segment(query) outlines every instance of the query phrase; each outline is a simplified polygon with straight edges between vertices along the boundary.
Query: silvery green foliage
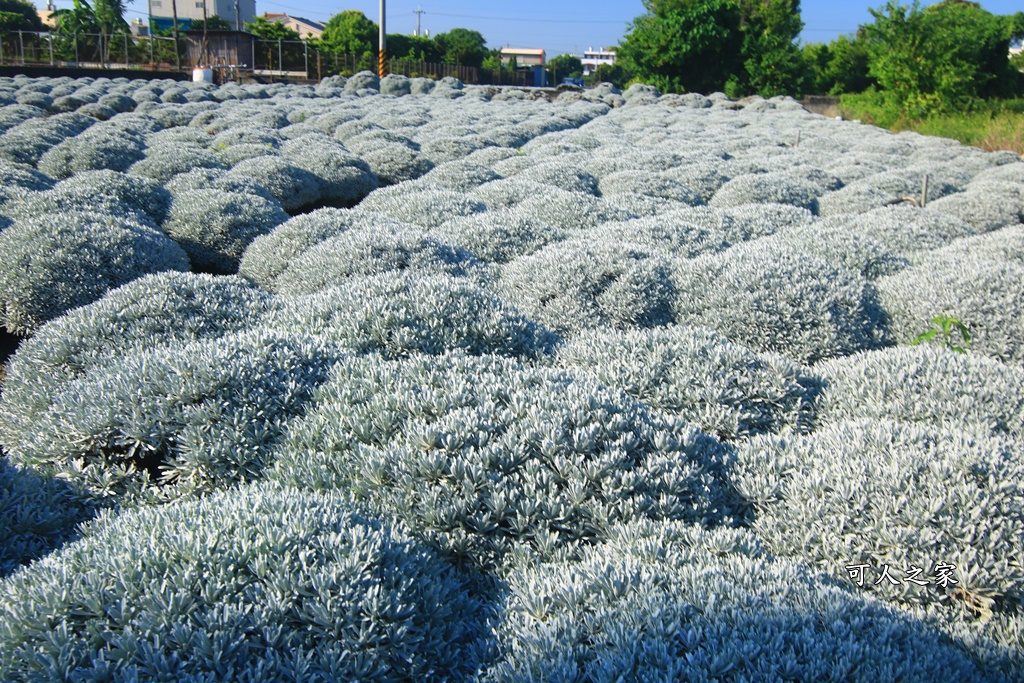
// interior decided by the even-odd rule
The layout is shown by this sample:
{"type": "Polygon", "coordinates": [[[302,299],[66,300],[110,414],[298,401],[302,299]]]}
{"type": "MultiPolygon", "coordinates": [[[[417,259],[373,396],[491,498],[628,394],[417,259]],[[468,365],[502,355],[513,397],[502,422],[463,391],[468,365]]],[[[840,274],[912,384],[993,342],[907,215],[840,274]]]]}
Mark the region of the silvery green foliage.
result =
{"type": "Polygon", "coordinates": [[[167,219],[163,225],[164,230],[186,250],[194,268],[221,273],[232,273],[237,271],[240,259],[247,246],[258,236],[268,233],[275,227],[288,219],[288,215],[275,203],[257,195],[241,194],[213,189],[205,190],[200,189],[181,192],[175,196],[167,219]]]}
{"type": "Polygon", "coordinates": [[[1024,433],[1024,371],[977,354],[959,354],[932,344],[924,344],[866,352],[817,364],[813,370],[823,378],[823,389],[815,404],[819,423],[828,424],[860,418],[885,419],[934,427],[964,425],[977,431],[987,431],[995,435],[1008,435],[1019,439],[1024,433]]]}
{"type": "Polygon", "coordinates": [[[39,192],[51,189],[54,184],[54,180],[30,167],[0,159],[0,206],[10,199],[22,197],[31,192],[39,192]]]}
{"type": "Polygon", "coordinates": [[[107,123],[94,125],[78,135],[66,139],[43,154],[38,163],[38,168],[54,178],[63,179],[84,171],[99,170],[110,170],[124,172],[134,163],[144,157],[144,136],[107,123]]]}
{"type": "Polygon", "coordinates": [[[985,180],[970,183],[966,191],[945,196],[928,205],[930,208],[956,218],[972,226],[977,234],[1021,223],[1024,216],[1024,187],[1020,182],[985,180]]]}
{"type": "Polygon", "coordinates": [[[29,469],[11,465],[5,457],[0,457],[0,578],[6,577],[20,567],[47,554],[75,537],[78,524],[91,518],[97,512],[94,504],[71,485],[53,477],[44,476],[29,469]]]}
{"type": "Polygon", "coordinates": [[[499,209],[453,218],[430,230],[430,234],[436,237],[442,242],[472,253],[484,261],[495,263],[506,263],[519,257],[532,254],[546,245],[566,238],[565,233],[542,223],[511,208],[499,209]]]}
{"type": "Polygon", "coordinates": [[[342,144],[323,134],[316,134],[286,141],[281,147],[281,153],[294,164],[315,175],[320,180],[320,201],[334,205],[350,205],[358,202],[379,187],[379,182],[366,162],[349,152],[342,144]]]}
{"type": "Polygon", "coordinates": [[[137,105],[136,101],[129,96],[124,94],[114,93],[110,93],[100,97],[97,103],[110,108],[119,113],[128,112],[133,111],[137,105]]]}
{"type": "Polygon", "coordinates": [[[260,324],[261,328],[286,334],[300,332],[340,346],[354,353],[376,352],[387,358],[400,358],[415,352],[435,354],[459,348],[471,354],[494,354],[515,357],[535,357],[550,351],[555,340],[553,335],[519,314],[494,295],[484,291],[464,279],[443,275],[403,274],[386,273],[373,276],[355,276],[338,285],[306,296],[281,297],[260,324]]]}
{"type": "Polygon", "coordinates": [[[722,162],[713,158],[707,159],[694,159],[675,168],[665,170],[664,175],[668,178],[676,180],[685,186],[691,188],[706,201],[710,200],[723,185],[729,181],[729,177],[725,174],[722,162]]]}
{"type": "Polygon", "coordinates": [[[651,104],[655,103],[660,96],[660,93],[656,87],[649,85],[638,83],[634,83],[621,95],[627,104],[651,104]]]}
{"type": "Polygon", "coordinates": [[[381,94],[396,96],[408,95],[411,93],[412,79],[403,75],[397,74],[390,74],[381,79],[378,83],[381,94]]]}
{"type": "Polygon", "coordinates": [[[279,293],[293,295],[313,293],[342,283],[354,275],[369,275],[407,271],[423,274],[444,273],[460,276],[475,273],[480,267],[479,262],[468,252],[445,244],[430,236],[420,228],[382,218],[378,221],[362,222],[307,249],[292,259],[276,279],[274,286],[279,293]]]}
{"type": "Polygon", "coordinates": [[[47,397],[48,409],[34,414],[35,420],[5,445],[13,462],[52,470],[100,498],[114,496],[169,498],[226,487],[258,478],[267,462],[269,451],[289,420],[298,414],[339,356],[336,349],[295,333],[285,336],[263,332],[238,332],[224,337],[135,349],[117,357],[100,357],[76,379],[55,385],[47,397]]]}
{"type": "Polygon", "coordinates": [[[174,196],[193,190],[212,190],[247,195],[255,195],[263,198],[276,207],[280,208],[279,202],[271,196],[267,189],[250,178],[243,177],[239,175],[230,175],[224,170],[217,168],[204,168],[200,167],[175,176],[166,183],[165,187],[174,196]]]}
{"type": "Polygon", "coordinates": [[[720,438],[733,439],[754,434],[794,429],[807,430],[811,424],[812,411],[819,380],[793,362],[774,355],[754,353],[744,346],[731,343],[706,329],[672,326],[665,328],[623,331],[599,330],[581,333],[558,349],[556,363],[559,367],[591,374],[608,387],[620,389],[648,406],[679,417],[720,438]]]}
{"type": "Polygon", "coordinates": [[[967,326],[971,333],[970,350],[1019,366],[1024,356],[1024,226],[1018,225],[981,235],[960,239],[943,248],[918,254],[914,258],[915,265],[896,274],[877,280],[879,299],[889,317],[892,336],[897,342],[907,343],[932,327],[932,318],[938,315],[954,316],[967,326]]]}
{"type": "Polygon", "coordinates": [[[559,161],[550,161],[538,164],[528,157],[523,157],[533,162],[523,172],[529,180],[575,193],[583,193],[591,195],[599,195],[597,178],[573,164],[559,161]]]}
{"type": "Polygon", "coordinates": [[[585,378],[574,379],[552,370],[528,369],[507,358],[448,355],[386,362],[372,357],[345,358],[334,368],[331,381],[319,390],[305,418],[294,424],[269,477],[304,488],[346,490],[357,499],[398,516],[444,554],[479,567],[494,567],[513,546],[526,542],[547,558],[566,554],[580,542],[596,542],[615,521],[640,518],[679,519],[710,525],[735,523],[739,508],[723,478],[727,456],[721,444],[681,421],[653,413],[631,399],[585,378]]]}
{"type": "Polygon", "coordinates": [[[436,82],[431,79],[422,77],[411,78],[410,89],[410,93],[413,94],[426,95],[431,93],[436,86],[436,82]]]}
{"type": "Polygon", "coordinates": [[[291,161],[279,156],[260,156],[237,163],[226,176],[233,178],[249,179],[264,187],[271,196],[278,201],[285,212],[296,213],[315,205],[321,200],[321,188],[323,184],[319,177],[291,161]]]}
{"type": "Polygon", "coordinates": [[[908,199],[919,201],[921,197],[925,175],[929,175],[927,203],[958,190],[956,187],[925,171],[907,168],[879,173],[850,183],[838,190],[826,193],[818,198],[819,214],[823,216],[830,216],[849,213],[861,213],[885,206],[902,203],[908,199]]]}
{"type": "Polygon", "coordinates": [[[189,261],[184,251],[157,228],[129,217],[80,211],[47,214],[19,221],[0,232],[0,321],[10,332],[23,335],[32,333],[44,323],[75,307],[93,302],[110,290],[144,275],[169,270],[189,270],[189,261]]]}
{"type": "Polygon", "coordinates": [[[157,183],[149,179],[108,170],[83,172],[59,182],[49,190],[27,195],[18,200],[8,202],[4,207],[4,211],[13,218],[28,221],[49,214],[65,214],[71,212],[100,212],[159,225],[167,217],[171,202],[171,195],[157,183]]]}
{"type": "Polygon", "coordinates": [[[367,228],[388,224],[400,230],[402,225],[378,214],[355,209],[322,208],[309,213],[293,217],[278,226],[271,232],[257,237],[245,250],[239,266],[239,274],[269,291],[277,291],[276,279],[287,269],[291,262],[313,246],[354,227],[367,228]]]}
{"type": "Polygon", "coordinates": [[[8,129],[0,138],[0,158],[19,163],[35,166],[44,153],[67,138],[77,135],[96,123],[96,119],[76,113],[68,113],[42,118],[30,118],[16,126],[8,129]]]}
{"type": "MultiPolygon", "coordinates": [[[[385,184],[393,184],[418,178],[433,168],[433,162],[420,154],[419,145],[407,137],[384,131],[369,131],[344,140],[345,146],[364,160],[376,176],[385,184]]],[[[348,123],[338,127],[339,132],[348,123]]],[[[337,131],[335,137],[340,139],[337,131]]]]}
{"type": "Polygon", "coordinates": [[[724,252],[677,263],[672,283],[675,289],[675,322],[682,325],[708,327],[729,340],[759,351],[779,353],[803,363],[850,353],[878,345],[883,331],[881,316],[874,301],[873,291],[860,275],[836,267],[820,258],[806,254],[772,238],[738,244],[724,252]]]}
{"type": "Polygon", "coordinates": [[[17,104],[40,109],[47,111],[51,108],[53,101],[52,97],[41,92],[28,92],[23,94],[19,94],[16,99],[17,104]]]}
{"type": "Polygon", "coordinates": [[[168,145],[158,147],[150,147],[147,151],[145,157],[134,163],[127,169],[127,173],[149,178],[164,185],[178,174],[186,173],[198,168],[205,168],[224,169],[227,165],[214,154],[205,149],[190,145],[168,145]]]}
{"type": "Polygon", "coordinates": [[[510,594],[496,625],[500,656],[481,679],[489,682],[586,680],[601,683],[621,681],[753,681],[892,680],[927,681],[956,677],[972,680],[1000,680],[996,675],[987,676],[941,632],[823,577],[801,562],[771,556],[750,532],[726,529],[705,530],[680,524],[639,522],[611,527],[608,542],[586,549],[580,562],[538,562],[525,553],[509,574],[510,594]]]}
{"type": "Polygon", "coordinates": [[[363,90],[380,90],[380,79],[377,75],[370,71],[361,71],[348,78],[344,86],[347,93],[357,93],[363,90]]]}
{"type": "Polygon", "coordinates": [[[842,580],[852,581],[844,566],[866,563],[872,568],[862,588],[898,605],[917,608],[950,623],[972,622],[981,616],[984,630],[998,638],[1001,620],[1020,617],[1024,573],[1017,550],[1024,544],[1024,456],[1019,443],[973,432],[960,426],[950,429],[867,419],[828,425],[803,438],[756,437],[741,449],[736,485],[757,511],[753,527],[774,552],[802,559],[842,580]],[[953,563],[955,584],[939,585],[934,567],[940,563],[953,563]],[[923,569],[924,586],[903,580],[913,565],[923,569]],[[895,584],[879,578],[883,565],[889,565],[895,584]]]}
{"type": "Polygon", "coordinates": [[[676,293],[671,281],[671,265],[667,259],[642,245],[618,244],[613,241],[594,241],[584,236],[551,244],[536,252],[505,264],[501,269],[496,291],[528,316],[561,334],[575,334],[582,330],[605,326],[620,328],[657,326],[672,322],[673,303],[676,293]]]}
{"type": "Polygon", "coordinates": [[[788,204],[817,213],[818,206],[817,199],[824,191],[819,183],[792,172],[772,172],[740,175],[725,183],[710,200],[711,205],[719,207],[729,207],[753,203],[769,203],[788,204]]]}
{"type": "Polygon", "coordinates": [[[462,192],[429,185],[404,183],[399,185],[379,189],[367,196],[359,205],[360,210],[376,212],[402,222],[429,228],[435,227],[453,218],[474,214],[486,210],[485,205],[468,197],[462,192]]]}
{"type": "Polygon", "coordinates": [[[0,636],[0,677],[12,682],[47,678],[69,680],[235,680],[245,683],[264,681],[468,681],[485,654],[491,609],[472,594],[472,583],[399,527],[357,513],[336,495],[259,487],[247,487],[204,499],[107,515],[90,525],[84,538],[12,578],[0,588],[0,614],[7,627],[0,636]]]}
{"type": "Polygon", "coordinates": [[[607,197],[611,195],[639,195],[661,199],[666,199],[695,206],[704,205],[704,200],[693,190],[679,182],[661,174],[654,174],[644,171],[618,171],[601,177],[599,184],[601,194],[607,197]]]}
{"type": "Polygon", "coordinates": [[[10,104],[0,107],[0,133],[3,133],[30,119],[43,119],[46,115],[46,110],[34,105],[18,103],[19,104],[10,104]]]}
{"type": "Polygon", "coordinates": [[[516,209],[524,215],[562,230],[585,230],[605,222],[627,220],[638,216],[627,209],[620,208],[602,198],[576,192],[571,192],[548,186],[540,185],[544,189],[542,193],[531,194],[516,204],[516,209]]]}
{"type": "Polygon", "coordinates": [[[422,178],[423,182],[452,190],[462,192],[468,192],[488,182],[502,178],[499,174],[487,166],[473,161],[464,160],[447,162],[436,166],[422,178]]]}

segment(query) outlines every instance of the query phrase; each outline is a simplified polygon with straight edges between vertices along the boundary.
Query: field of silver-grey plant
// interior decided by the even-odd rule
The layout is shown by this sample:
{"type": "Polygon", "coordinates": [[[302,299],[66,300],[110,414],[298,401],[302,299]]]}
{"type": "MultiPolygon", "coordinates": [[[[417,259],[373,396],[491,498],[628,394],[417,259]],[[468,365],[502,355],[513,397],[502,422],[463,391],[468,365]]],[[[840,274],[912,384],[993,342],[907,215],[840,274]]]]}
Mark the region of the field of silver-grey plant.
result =
{"type": "Polygon", "coordinates": [[[0,78],[0,324],[19,345],[0,378],[0,681],[48,681],[1024,681],[1024,162],[1013,153],[985,153],[952,141],[823,118],[785,98],[733,101],[721,94],[662,95],[649,86],[541,92],[363,73],[310,86],[71,78],[0,78]]]}

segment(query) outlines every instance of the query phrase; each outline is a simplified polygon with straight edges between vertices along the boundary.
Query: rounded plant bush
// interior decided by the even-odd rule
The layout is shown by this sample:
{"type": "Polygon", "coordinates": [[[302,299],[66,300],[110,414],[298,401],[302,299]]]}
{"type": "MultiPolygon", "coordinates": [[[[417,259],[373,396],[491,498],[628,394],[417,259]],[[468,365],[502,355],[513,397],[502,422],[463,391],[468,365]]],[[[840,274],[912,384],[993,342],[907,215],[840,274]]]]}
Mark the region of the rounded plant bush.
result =
{"type": "Polygon", "coordinates": [[[41,156],[38,163],[38,169],[54,178],[63,179],[84,171],[107,170],[124,172],[134,163],[143,158],[145,145],[143,137],[108,124],[97,124],[76,136],[68,138],[50,149],[41,156]]]}
{"type": "Polygon", "coordinates": [[[517,545],[526,543],[548,558],[561,555],[581,543],[595,542],[615,521],[639,518],[678,519],[710,525],[733,523],[740,510],[723,478],[727,459],[721,444],[691,426],[650,411],[622,394],[585,379],[573,379],[556,371],[525,368],[512,360],[495,357],[467,357],[460,354],[385,362],[378,358],[363,356],[340,361],[303,419],[293,425],[269,477],[302,488],[345,490],[363,502],[399,516],[418,534],[451,558],[479,567],[494,567],[517,545]]]}
{"type": "Polygon", "coordinates": [[[482,203],[469,198],[462,192],[424,185],[409,187],[407,183],[397,186],[382,188],[366,197],[359,205],[360,210],[379,213],[399,221],[428,228],[437,226],[453,218],[474,214],[485,210],[486,206],[482,203]]]}
{"type": "Polygon", "coordinates": [[[318,683],[341,680],[390,681],[469,681],[485,654],[491,609],[474,596],[472,583],[397,526],[360,514],[332,494],[248,487],[199,500],[108,515],[90,525],[85,537],[0,587],[0,613],[8,627],[0,637],[0,677],[13,681],[47,678],[221,680],[228,678],[241,681],[300,680],[318,683]]]}
{"type": "Polygon", "coordinates": [[[20,221],[0,232],[0,323],[14,334],[31,334],[43,324],[73,308],[93,302],[110,290],[144,275],[169,270],[188,270],[190,264],[185,252],[158,229],[130,218],[97,213],[72,212],[48,214],[29,220],[20,221]]]}
{"type": "Polygon", "coordinates": [[[28,468],[14,466],[4,457],[0,457],[0,580],[19,568],[46,555],[75,537],[77,525],[92,518],[97,512],[97,507],[89,498],[67,482],[37,473],[28,468]]]}
{"type": "Polygon", "coordinates": [[[546,225],[512,208],[502,208],[450,219],[430,230],[430,234],[435,236],[442,242],[470,252],[485,261],[496,263],[504,263],[534,253],[548,244],[566,238],[566,233],[546,225]]]}
{"type": "Polygon", "coordinates": [[[381,94],[395,96],[409,95],[411,93],[412,79],[403,75],[397,74],[389,74],[378,81],[381,94]]]}
{"type": "Polygon", "coordinates": [[[377,352],[388,358],[400,358],[415,352],[436,354],[458,348],[472,354],[493,354],[517,357],[535,357],[550,351],[554,344],[554,336],[508,307],[502,300],[464,280],[445,275],[399,274],[386,273],[382,275],[354,277],[336,286],[310,295],[282,298],[261,323],[262,328],[283,332],[297,330],[335,344],[355,353],[377,352]]]}
{"type": "Polygon", "coordinates": [[[975,354],[954,353],[935,344],[867,351],[817,364],[813,370],[821,376],[823,389],[815,402],[819,424],[829,424],[856,419],[885,419],[936,427],[960,424],[1018,438],[1024,435],[1024,370],[975,354]]]}
{"type": "Polygon", "coordinates": [[[282,154],[295,164],[316,176],[320,181],[320,202],[338,206],[348,206],[357,203],[379,187],[379,182],[366,162],[349,152],[343,145],[324,135],[318,134],[287,141],[282,146],[282,154]]]}
{"type": "Polygon", "coordinates": [[[314,206],[321,200],[323,183],[320,178],[309,171],[281,157],[275,156],[261,156],[243,161],[237,164],[228,172],[227,177],[236,177],[251,180],[264,187],[271,196],[278,201],[283,209],[287,212],[295,213],[314,206]]]}
{"type": "Polygon", "coordinates": [[[76,136],[97,122],[93,118],[75,113],[66,113],[48,117],[30,118],[7,130],[0,138],[0,158],[15,162],[35,166],[46,151],[67,139],[76,136]]]}
{"type": "Polygon", "coordinates": [[[719,188],[709,202],[714,207],[730,207],[753,203],[769,203],[788,204],[817,213],[818,208],[817,199],[824,191],[820,184],[792,172],[776,172],[772,173],[757,173],[738,176],[727,182],[719,188]]]}
{"type": "Polygon", "coordinates": [[[628,220],[637,216],[631,212],[617,207],[601,198],[577,192],[571,192],[550,187],[542,193],[530,196],[517,204],[518,209],[525,214],[541,222],[562,230],[586,230],[604,222],[628,220]]]}
{"type": "Polygon", "coordinates": [[[872,289],[860,275],[836,268],[827,262],[769,238],[736,245],[722,253],[705,255],[689,261],[678,262],[673,279],[675,290],[675,322],[681,325],[707,327],[731,341],[745,345],[757,351],[779,353],[803,364],[885,344],[884,316],[879,309],[872,289]]]}
{"type": "Polygon", "coordinates": [[[276,280],[275,287],[279,293],[288,295],[309,294],[343,283],[354,275],[395,274],[405,271],[423,274],[444,273],[459,276],[476,272],[480,266],[479,262],[469,253],[442,243],[428,236],[419,228],[395,222],[381,222],[356,226],[319,243],[294,258],[276,280]]]}
{"type": "Polygon", "coordinates": [[[481,679],[488,682],[579,680],[607,683],[624,680],[802,681],[887,679],[925,681],[957,676],[980,681],[1001,680],[997,673],[984,670],[937,629],[841,586],[801,562],[771,556],[751,532],[722,529],[706,530],[676,523],[643,522],[613,526],[605,543],[586,549],[578,562],[537,562],[527,555],[510,571],[510,597],[501,611],[496,629],[499,655],[481,679]]]}
{"type": "Polygon", "coordinates": [[[205,149],[185,145],[169,146],[164,147],[150,148],[145,157],[134,163],[127,169],[127,173],[148,178],[160,183],[165,184],[177,175],[189,172],[197,168],[208,168],[221,169],[225,168],[225,164],[214,155],[205,149]]]}
{"type": "MultiPolygon", "coordinates": [[[[1024,495],[1019,484],[1024,473],[1024,455],[1018,442],[980,434],[962,426],[934,427],[871,419],[830,424],[799,440],[757,436],[740,450],[736,487],[755,507],[754,529],[774,553],[803,559],[830,574],[897,605],[951,624],[973,624],[998,640],[1005,621],[1021,618],[1019,602],[1024,580],[1017,550],[1024,541],[1024,495]],[[861,577],[847,568],[868,565],[861,577]]],[[[1012,629],[1000,638],[1012,640],[1012,629]]]]}
{"type": "Polygon", "coordinates": [[[705,202],[699,194],[685,185],[671,178],[660,175],[653,175],[645,171],[620,171],[600,177],[599,186],[601,194],[607,197],[611,195],[636,195],[669,200],[695,206],[703,205],[705,202]]]}
{"type": "Polygon", "coordinates": [[[163,226],[165,231],[184,248],[196,269],[218,273],[235,273],[240,259],[245,249],[256,237],[268,233],[275,227],[288,219],[288,215],[274,202],[258,196],[210,189],[185,191],[175,196],[167,219],[163,226]]]}
{"type": "Polygon", "coordinates": [[[83,172],[59,182],[50,190],[28,195],[17,201],[13,201],[4,206],[5,213],[16,219],[34,220],[47,214],[62,214],[78,212],[100,212],[159,225],[166,219],[171,202],[171,194],[153,180],[108,170],[83,172]]]}
{"type": "Polygon", "coordinates": [[[973,227],[976,233],[983,233],[1024,222],[1024,191],[1018,182],[990,181],[972,182],[965,191],[945,196],[928,205],[931,209],[961,220],[973,227]]]}
{"type": "Polygon", "coordinates": [[[781,357],[754,353],[745,347],[731,343],[706,329],[671,326],[666,328],[624,331],[596,330],[579,334],[557,350],[556,365],[569,371],[588,373],[607,386],[621,390],[652,408],[680,417],[723,439],[734,439],[760,433],[808,429],[813,422],[816,393],[821,380],[796,364],[781,357]]]}
{"type": "MultiPolygon", "coordinates": [[[[934,328],[936,316],[952,317],[964,324],[970,331],[969,349],[1019,367],[1024,357],[1024,226],[1017,225],[981,235],[958,240],[941,249],[915,255],[915,265],[878,281],[879,300],[891,320],[890,325],[893,336],[898,342],[907,343],[934,328]]],[[[963,346],[958,332],[953,332],[949,340],[951,345],[963,346]]]]}
{"type": "Polygon", "coordinates": [[[13,462],[52,470],[98,497],[127,496],[131,499],[178,497],[260,478],[271,448],[289,420],[299,414],[338,357],[336,349],[304,337],[245,331],[217,338],[167,344],[152,348],[137,348],[118,357],[98,357],[78,378],[53,385],[46,410],[21,418],[12,437],[3,440],[13,462]]]}
{"type": "Polygon", "coordinates": [[[551,244],[530,255],[519,258],[502,267],[495,290],[525,314],[560,334],[575,334],[582,330],[605,326],[618,328],[649,327],[668,324],[672,321],[675,292],[671,280],[671,264],[667,259],[640,247],[621,246],[609,241],[595,241],[579,238],[551,244]]]}
{"type": "Polygon", "coordinates": [[[368,89],[373,90],[380,90],[381,79],[371,71],[360,71],[347,79],[344,88],[347,93],[357,93],[360,91],[368,89]]]}
{"type": "Polygon", "coordinates": [[[461,160],[444,163],[436,166],[422,178],[423,182],[451,190],[462,192],[468,192],[488,182],[502,178],[499,174],[487,166],[469,160],[461,160]]]}
{"type": "Polygon", "coordinates": [[[54,180],[42,173],[28,166],[6,161],[0,159],[0,207],[9,200],[23,197],[32,192],[40,192],[51,189],[54,184],[54,180]]]}

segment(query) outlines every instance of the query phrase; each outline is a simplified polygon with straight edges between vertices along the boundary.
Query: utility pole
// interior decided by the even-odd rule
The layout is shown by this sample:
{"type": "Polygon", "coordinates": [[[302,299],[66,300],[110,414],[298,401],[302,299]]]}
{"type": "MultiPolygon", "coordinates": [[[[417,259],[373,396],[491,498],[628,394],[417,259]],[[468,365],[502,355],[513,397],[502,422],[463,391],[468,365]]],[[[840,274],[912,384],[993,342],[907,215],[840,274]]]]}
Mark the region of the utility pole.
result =
{"type": "Polygon", "coordinates": [[[181,67],[181,62],[178,31],[178,19],[176,5],[176,0],[172,0],[173,29],[172,32],[175,49],[175,58],[176,68],[180,73],[181,67]]]}
{"type": "Polygon", "coordinates": [[[385,11],[385,0],[380,0],[379,44],[378,63],[378,75],[381,79],[387,75],[387,66],[386,61],[387,57],[386,44],[385,11]]]}
{"type": "Polygon", "coordinates": [[[421,22],[420,24],[421,16],[424,12],[418,4],[418,9],[413,12],[417,14],[417,21],[416,30],[413,36],[420,36],[421,22]]]}
{"type": "Polygon", "coordinates": [[[239,0],[235,0],[234,5],[235,16],[236,24],[236,31],[241,31],[242,29],[240,18],[240,13],[239,0]]]}

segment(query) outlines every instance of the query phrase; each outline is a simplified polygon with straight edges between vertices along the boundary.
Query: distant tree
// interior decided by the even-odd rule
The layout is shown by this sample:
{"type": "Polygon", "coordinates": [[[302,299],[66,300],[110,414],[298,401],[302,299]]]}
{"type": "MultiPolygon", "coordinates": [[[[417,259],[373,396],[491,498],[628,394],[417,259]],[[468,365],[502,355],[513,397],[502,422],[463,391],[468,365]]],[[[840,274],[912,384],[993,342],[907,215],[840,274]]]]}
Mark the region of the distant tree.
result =
{"type": "Polygon", "coordinates": [[[487,53],[486,40],[478,31],[462,28],[455,28],[445,33],[437,34],[434,39],[443,62],[447,63],[480,68],[487,53]]]}
{"type": "Polygon", "coordinates": [[[866,41],[861,37],[840,36],[829,44],[815,43],[803,45],[802,56],[806,69],[804,87],[805,92],[820,95],[836,95],[862,92],[874,83],[874,79],[870,76],[868,66],[869,58],[866,41]]]}
{"type": "Polygon", "coordinates": [[[552,74],[552,78],[578,78],[583,76],[583,66],[581,60],[574,55],[568,54],[563,54],[555,57],[548,61],[548,70],[552,74]]]}
{"type": "Polygon", "coordinates": [[[611,83],[620,89],[625,87],[628,82],[635,76],[619,62],[612,64],[600,64],[590,76],[585,78],[584,81],[587,85],[592,86],[604,82],[611,83]]]}
{"type": "Polygon", "coordinates": [[[0,0],[0,31],[41,31],[45,30],[43,25],[37,14],[33,4],[24,0],[0,0]]]}
{"type": "MultiPolygon", "coordinates": [[[[277,21],[271,20],[261,16],[256,16],[252,22],[248,22],[244,24],[245,29],[249,32],[254,34],[263,40],[283,40],[296,41],[301,40],[300,34],[294,30],[277,21]]],[[[214,27],[210,25],[208,19],[208,28],[214,31],[214,27]]],[[[210,18],[220,20],[220,18],[215,16],[210,18]]],[[[230,25],[226,28],[230,29],[230,25]]]]}
{"type": "Polygon", "coordinates": [[[360,10],[345,10],[329,18],[322,35],[316,44],[322,50],[360,56],[368,53],[375,54],[377,50],[378,38],[378,25],[366,17],[360,10]]]}
{"type": "Polygon", "coordinates": [[[876,80],[884,98],[909,118],[918,118],[931,112],[960,110],[973,106],[980,98],[1013,94],[1021,88],[1019,76],[1010,65],[1008,52],[1011,42],[1024,34],[1024,14],[997,17],[982,9],[978,4],[961,0],[949,0],[921,9],[918,1],[909,7],[891,0],[883,9],[870,11],[875,21],[862,27],[867,40],[870,73],[876,80]]]}
{"type": "Polygon", "coordinates": [[[401,59],[436,63],[440,61],[440,53],[434,40],[421,36],[411,36],[403,34],[388,34],[386,38],[387,49],[390,56],[396,59],[401,59]]]}
{"type": "Polygon", "coordinates": [[[765,97],[800,93],[804,72],[803,63],[800,51],[795,42],[803,28],[799,0],[741,0],[742,16],[741,30],[743,37],[742,53],[743,59],[743,70],[735,74],[727,89],[732,94],[756,93],[765,97]]]}
{"type": "Polygon", "coordinates": [[[624,66],[638,77],[666,92],[682,92],[693,91],[706,93],[724,89],[726,82],[743,68],[741,27],[743,18],[740,6],[734,0],[644,0],[645,14],[634,19],[617,54],[624,66]]]}
{"type": "MultiPolygon", "coordinates": [[[[217,15],[212,15],[205,20],[199,19],[191,21],[188,28],[188,32],[202,32],[205,25],[205,30],[210,31],[232,30],[234,27],[226,20],[217,15]]],[[[249,24],[245,24],[245,28],[249,31],[249,24]]]]}

